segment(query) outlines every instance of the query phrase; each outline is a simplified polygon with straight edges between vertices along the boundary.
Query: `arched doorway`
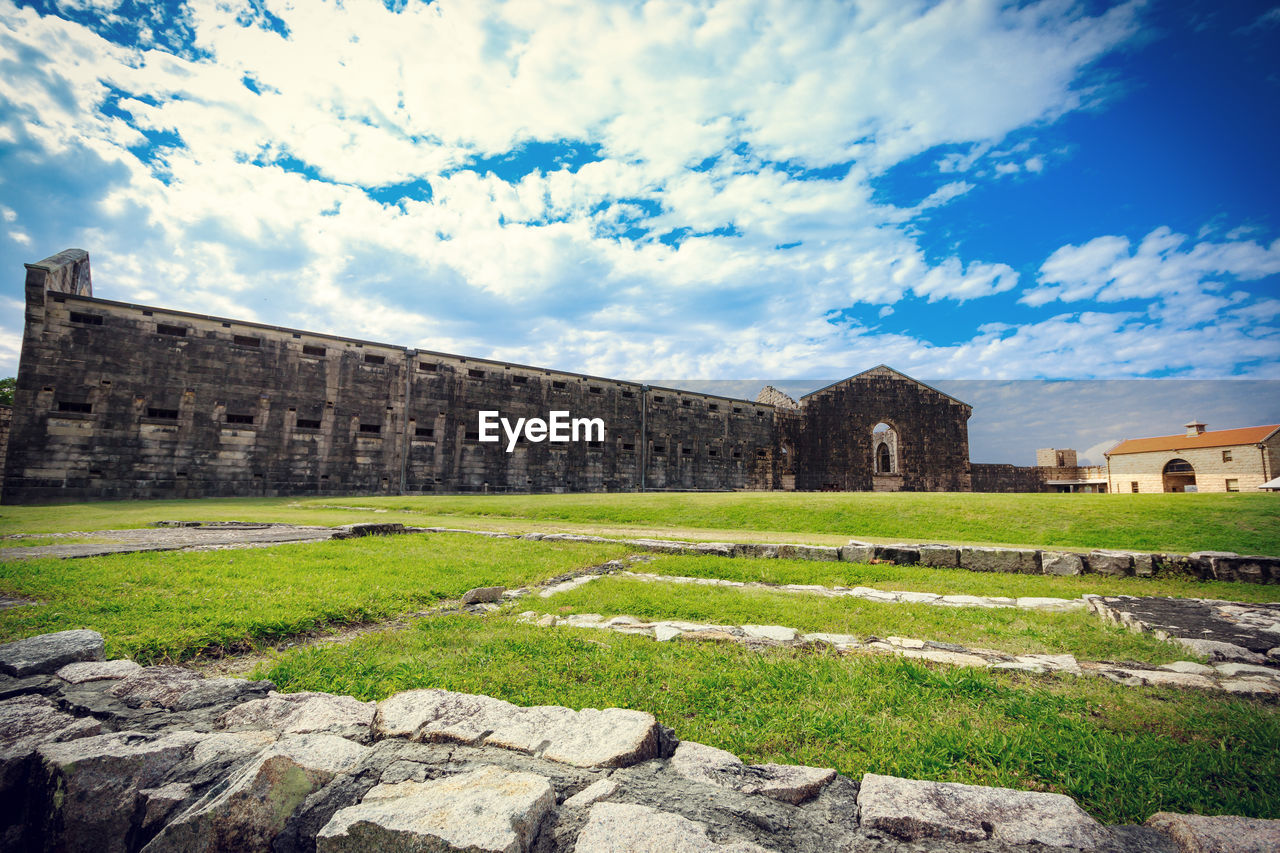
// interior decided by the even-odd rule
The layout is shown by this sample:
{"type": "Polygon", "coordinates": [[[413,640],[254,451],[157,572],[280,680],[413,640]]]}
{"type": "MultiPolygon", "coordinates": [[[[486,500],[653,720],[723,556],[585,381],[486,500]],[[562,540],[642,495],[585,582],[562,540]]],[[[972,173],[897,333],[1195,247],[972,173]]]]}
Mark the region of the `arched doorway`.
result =
{"type": "Polygon", "coordinates": [[[873,427],[871,434],[873,489],[877,491],[899,491],[902,487],[902,480],[899,450],[899,438],[896,430],[890,423],[880,422],[873,427]]]}
{"type": "Polygon", "coordinates": [[[1179,458],[1168,461],[1162,470],[1163,480],[1163,491],[1168,492],[1196,492],[1196,478],[1194,469],[1190,463],[1179,458]]]}

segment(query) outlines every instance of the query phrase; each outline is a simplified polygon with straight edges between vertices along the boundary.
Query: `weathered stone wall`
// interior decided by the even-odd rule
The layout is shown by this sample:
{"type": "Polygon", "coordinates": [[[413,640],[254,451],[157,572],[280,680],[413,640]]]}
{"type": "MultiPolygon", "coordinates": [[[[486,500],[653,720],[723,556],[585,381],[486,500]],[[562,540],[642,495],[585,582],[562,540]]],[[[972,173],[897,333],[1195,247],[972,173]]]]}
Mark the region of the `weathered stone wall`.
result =
{"type": "Polygon", "coordinates": [[[7,454],[8,443],[11,425],[12,415],[12,407],[8,405],[0,405],[0,478],[3,478],[4,465],[7,454]]]}
{"type": "Polygon", "coordinates": [[[988,493],[1043,492],[1048,490],[1045,481],[1047,468],[991,463],[972,463],[970,467],[972,491],[988,493]]]}
{"type": "Polygon", "coordinates": [[[901,481],[899,488],[906,491],[970,491],[967,422],[972,407],[882,365],[801,398],[803,419],[791,422],[782,435],[782,444],[795,454],[795,484],[799,490],[870,490],[875,487],[872,431],[879,423],[887,423],[897,434],[897,457],[894,468],[901,481]]]}
{"type": "Polygon", "coordinates": [[[629,490],[643,488],[702,489],[771,488],[775,414],[772,406],[569,373],[443,354],[92,298],[87,285],[88,256],[57,256],[29,269],[27,322],[16,399],[13,446],[5,476],[5,503],[80,499],[302,494],[629,490]],[[521,442],[508,454],[505,441],[479,442],[479,413],[496,410],[505,418],[548,418],[551,411],[567,411],[573,418],[601,418],[607,427],[603,441],[521,442]]]}
{"type": "Polygon", "coordinates": [[[1110,491],[1118,493],[1132,493],[1136,482],[1138,493],[1159,493],[1164,491],[1163,466],[1175,459],[1181,459],[1191,464],[1195,472],[1196,492],[1228,492],[1228,480],[1234,480],[1234,491],[1256,492],[1261,484],[1276,476],[1276,458],[1280,445],[1280,437],[1272,437],[1261,448],[1252,444],[1229,447],[1216,447],[1113,455],[1108,458],[1108,475],[1110,491]]]}

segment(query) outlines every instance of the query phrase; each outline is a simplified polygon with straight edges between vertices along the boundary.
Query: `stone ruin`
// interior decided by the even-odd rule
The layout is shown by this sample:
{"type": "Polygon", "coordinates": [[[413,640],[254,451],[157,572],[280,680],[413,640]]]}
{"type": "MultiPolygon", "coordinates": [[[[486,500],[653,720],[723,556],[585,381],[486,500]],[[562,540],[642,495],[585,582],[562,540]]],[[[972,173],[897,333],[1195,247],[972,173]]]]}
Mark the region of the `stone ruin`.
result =
{"type": "Polygon", "coordinates": [[[1065,795],[903,779],[870,773],[855,781],[826,768],[745,764],[728,752],[677,738],[650,714],[631,710],[516,706],[498,699],[431,689],[407,691],[376,703],[322,693],[277,694],[270,682],[205,677],[185,668],[103,660],[104,642],[94,631],[78,630],[20,640],[0,647],[0,851],[320,851],[475,851],[591,853],[649,851],[740,853],[844,851],[1259,851],[1280,850],[1280,821],[1159,813],[1140,826],[1102,826],[1065,795]]]}

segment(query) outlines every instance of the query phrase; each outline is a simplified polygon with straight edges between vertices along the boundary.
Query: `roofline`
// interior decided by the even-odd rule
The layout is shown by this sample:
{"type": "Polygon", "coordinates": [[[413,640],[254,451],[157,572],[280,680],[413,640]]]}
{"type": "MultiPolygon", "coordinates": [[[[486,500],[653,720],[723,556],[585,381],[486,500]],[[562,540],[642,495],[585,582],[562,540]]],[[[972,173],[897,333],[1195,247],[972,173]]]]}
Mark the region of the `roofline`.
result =
{"type": "Polygon", "coordinates": [[[873,367],[831,383],[801,396],[800,401],[813,396],[843,383],[857,378],[878,369],[883,368],[916,383],[958,404],[965,406],[972,411],[973,406],[926,383],[885,364],[881,363],[873,367]]]}
{"type": "Polygon", "coordinates": [[[773,405],[750,400],[662,386],[656,386],[634,381],[574,372],[489,358],[477,357],[350,337],[342,335],[280,326],[247,320],[242,320],[175,309],[101,298],[94,296],[48,291],[59,296],[84,302],[163,313],[171,315],[297,335],[303,335],[408,352],[458,359],[464,362],[474,362],[515,368],[631,386],[640,389],[650,389],[738,403],[744,403],[769,409],[777,409],[773,405]]]}
{"type": "MultiPolygon", "coordinates": [[[[1280,425],[1261,425],[1238,427],[1227,430],[1217,430],[1204,432],[1195,437],[1217,433],[1248,429],[1254,429],[1269,426],[1275,427],[1270,432],[1255,441],[1227,442],[1220,445],[1211,444],[1198,446],[1176,447],[1166,450],[1144,450],[1126,451],[1117,455],[1127,455],[1135,453],[1170,452],[1203,449],[1210,447],[1241,446],[1257,446],[1280,433],[1280,425]]],[[[1124,439],[1117,443],[1111,450],[1104,453],[1105,457],[1112,455],[1117,447],[1129,441],[1146,441],[1165,438],[1193,438],[1193,436],[1179,435],[1171,435],[1167,436],[1152,436],[1134,439],[1124,439]]]]}

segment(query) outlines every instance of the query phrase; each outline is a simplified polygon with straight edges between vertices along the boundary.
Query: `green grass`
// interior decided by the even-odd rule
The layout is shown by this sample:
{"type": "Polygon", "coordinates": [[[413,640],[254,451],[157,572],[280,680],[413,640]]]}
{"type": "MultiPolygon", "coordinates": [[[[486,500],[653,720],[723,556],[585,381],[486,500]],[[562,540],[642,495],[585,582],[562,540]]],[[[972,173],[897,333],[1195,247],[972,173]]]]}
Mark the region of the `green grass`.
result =
{"type": "Polygon", "coordinates": [[[1202,692],[1119,687],[1099,679],[1064,679],[931,666],[887,657],[844,656],[787,650],[759,653],[717,644],[664,643],[606,632],[538,628],[495,617],[444,616],[423,620],[410,631],[368,635],[346,645],[297,650],[279,657],[265,673],[285,691],[325,690],[378,700],[401,690],[429,687],[493,695],[521,705],[552,704],[573,707],[625,707],[651,711],[679,736],[729,750],[749,761],[831,766],[857,780],[864,772],[1066,793],[1105,823],[1140,822],[1157,810],[1280,818],[1280,720],[1276,708],[1202,692]]]}
{"type": "Polygon", "coordinates": [[[848,587],[863,586],[889,591],[910,591],[987,596],[1079,598],[1083,594],[1211,598],[1252,602],[1280,602],[1280,586],[1198,580],[1190,577],[1123,578],[1092,574],[1079,576],[1055,576],[988,573],[926,567],[778,559],[755,559],[702,556],[661,556],[635,567],[634,571],[658,574],[774,584],[811,584],[848,587]]]}
{"type": "Polygon", "coordinates": [[[1280,498],[1266,494],[1186,494],[1146,495],[897,493],[733,493],[729,494],[642,494],[356,498],[331,501],[460,519],[516,519],[534,522],[564,522],[655,528],[765,531],[918,542],[997,543],[1056,548],[1121,548],[1160,551],[1229,550],[1241,553],[1280,555],[1280,498]]]}
{"type": "Polygon", "coordinates": [[[621,556],[626,552],[618,547],[551,542],[525,542],[460,535],[440,534],[366,538],[259,549],[129,554],[70,560],[46,559],[0,563],[0,591],[42,603],[0,611],[0,640],[75,628],[91,628],[105,635],[108,655],[130,657],[142,663],[177,661],[258,647],[309,632],[391,618],[414,611],[477,586],[521,585],[621,556]]]}
{"type": "Polygon", "coordinates": [[[768,624],[797,628],[803,632],[848,633],[862,638],[895,636],[952,643],[1012,653],[1069,653],[1086,660],[1136,660],[1157,664],[1193,657],[1179,646],[1104,623],[1095,615],[1083,612],[1055,613],[1008,608],[992,609],[939,607],[921,604],[895,604],[848,598],[828,598],[755,589],[674,585],[632,579],[608,577],[546,599],[530,597],[513,606],[547,614],[598,613],[606,616],[629,615],[649,621],[674,620],[727,625],[768,624]]]}
{"type": "Polygon", "coordinates": [[[1065,549],[1119,548],[1185,553],[1197,550],[1223,550],[1280,556],[1280,496],[1265,494],[1199,494],[1129,495],[898,493],[667,493],[510,496],[354,497],[291,499],[236,498],[189,501],[128,501],[37,507],[0,507],[0,532],[57,532],[143,526],[159,519],[279,521],[331,525],[361,521],[401,521],[410,525],[473,527],[509,530],[571,530],[612,535],[652,535],[681,538],[841,543],[852,537],[874,541],[945,542],[960,544],[1002,544],[1065,549]],[[366,511],[338,507],[365,507],[366,511]]]}

